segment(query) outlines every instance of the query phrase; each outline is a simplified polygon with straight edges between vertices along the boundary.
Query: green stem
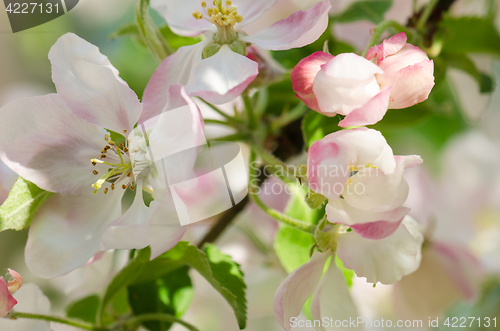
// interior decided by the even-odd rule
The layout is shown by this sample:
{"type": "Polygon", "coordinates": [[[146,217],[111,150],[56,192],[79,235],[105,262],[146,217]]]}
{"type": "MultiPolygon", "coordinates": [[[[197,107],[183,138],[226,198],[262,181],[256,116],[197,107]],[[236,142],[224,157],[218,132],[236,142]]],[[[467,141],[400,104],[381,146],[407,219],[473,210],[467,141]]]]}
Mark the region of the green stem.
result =
{"type": "Polygon", "coordinates": [[[219,109],[215,106],[200,98],[198,99],[200,100],[216,112],[222,116],[227,120],[229,124],[236,125],[236,126],[244,124],[245,123],[241,120],[231,116],[219,109]]]}
{"type": "Polygon", "coordinates": [[[160,313],[153,313],[149,314],[145,314],[134,316],[127,320],[126,325],[131,326],[138,325],[144,322],[151,321],[161,321],[173,323],[177,323],[183,325],[187,329],[191,331],[199,331],[199,329],[192,325],[180,319],[179,319],[172,315],[160,313]]]}
{"type": "Polygon", "coordinates": [[[302,102],[299,103],[299,104],[290,110],[285,112],[285,110],[282,115],[281,115],[275,120],[271,123],[271,132],[274,132],[283,127],[289,124],[299,118],[303,116],[310,109],[302,102]]]}
{"type": "Polygon", "coordinates": [[[405,32],[410,39],[411,33],[407,28],[406,28],[397,22],[392,20],[388,20],[382,22],[374,28],[373,34],[367,47],[363,53],[363,57],[366,57],[367,51],[368,53],[369,48],[377,44],[378,41],[382,35],[387,29],[392,28],[396,29],[396,30],[401,32],[405,32]]]}
{"type": "Polygon", "coordinates": [[[231,126],[230,124],[224,121],[212,119],[204,119],[204,123],[207,124],[221,125],[226,126],[231,126]]]}
{"type": "Polygon", "coordinates": [[[262,159],[262,161],[276,168],[278,168],[278,170],[282,170],[281,172],[285,174],[285,177],[288,177],[289,180],[294,181],[295,179],[295,173],[290,172],[288,165],[283,162],[270,153],[258,144],[251,142],[251,146],[253,151],[262,159]]]}
{"type": "MultiPolygon", "coordinates": [[[[249,195],[252,201],[267,214],[277,220],[281,222],[304,232],[310,234],[314,235],[316,230],[316,226],[296,219],[282,213],[276,210],[269,207],[259,198],[258,193],[259,186],[253,184],[252,179],[257,179],[258,175],[256,172],[257,168],[250,166],[249,192],[249,195]]],[[[255,162],[256,156],[254,149],[252,149],[250,160],[250,165],[251,165],[255,162]]]]}
{"type": "Polygon", "coordinates": [[[257,121],[255,116],[252,102],[250,96],[245,91],[242,95],[248,119],[248,127],[251,131],[252,130],[257,128],[257,121]]]}
{"type": "Polygon", "coordinates": [[[228,135],[220,137],[210,139],[209,141],[247,141],[250,137],[250,135],[245,133],[236,133],[234,134],[228,135]]]}
{"type": "Polygon", "coordinates": [[[53,316],[37,314],[26,313],[20,312],[15,312],[10,316],[6,318],[15,319],[21,318],[42,320],[64,324],[72,326],[86,330],[99,331],[104,331],[108,329],[98,327],[93,325],[63,318],[53,316]]]}
{"type": "Polygon", "coordinates": [[[429,4],[426,7],[422,15],[419,19],[417,25],[417,30],[419,31],[423,31],[428,20],[432,12],[439,1],[440,0],[430,0],[429,4]]]}

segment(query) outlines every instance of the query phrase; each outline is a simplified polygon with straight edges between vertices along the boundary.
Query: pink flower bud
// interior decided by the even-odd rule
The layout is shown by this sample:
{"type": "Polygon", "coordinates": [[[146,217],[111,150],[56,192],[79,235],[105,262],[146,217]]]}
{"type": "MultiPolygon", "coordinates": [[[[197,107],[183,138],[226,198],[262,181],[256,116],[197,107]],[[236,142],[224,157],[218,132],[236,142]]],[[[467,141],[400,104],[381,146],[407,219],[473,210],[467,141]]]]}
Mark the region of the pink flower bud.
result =
{"type": "Polygon", "coordinates": [[[434,84],[433,69],[434,71],[433,61],[429,59],[426,53],[416,46],[406,43],[407,37],[403,31],[382,42],[382,44],[371,47],[367,53],[366,59],[374,61],[383,72],[377,75],[377,81],[381,89],[391,86],[389,108],[394,109],[399,109],[409,107],[427,99],[430,92],[434,84]]]}
{"type": "Polygon", "coordinates": [[[20,288],[22,284],[22,279],[21,275],[12,269],[8,269],[10,274],[14,278],[6,283],[4,277],[0,277],[0,317],[4,316],[18,303],[14,298],[11,293],[12,293],[20,288]]]}

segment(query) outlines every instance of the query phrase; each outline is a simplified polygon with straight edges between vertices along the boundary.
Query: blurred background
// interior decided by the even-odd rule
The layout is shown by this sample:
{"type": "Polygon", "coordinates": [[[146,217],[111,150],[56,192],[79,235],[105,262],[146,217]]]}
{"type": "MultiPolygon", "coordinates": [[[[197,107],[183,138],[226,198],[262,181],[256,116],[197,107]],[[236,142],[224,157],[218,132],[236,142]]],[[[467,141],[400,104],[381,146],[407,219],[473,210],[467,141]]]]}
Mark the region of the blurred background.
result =
{"type": "MultiPolygon", "coordinates": [[[[356,277],[350,289],[362,316],[373,319],[426,318],[432,316],[497,316],[500,324],[500,87],[500,39],[492,39],[491,49],[476,51],[466,54],[477,70],[477,75],[428,49],[436,67],[436,85],[428,101],[405,111],[392,110],[384,120],[374,127],[383,133],[396,154],[420,154],[425,163],[409,172],[410,194],[407,205],[412,208],[411,214],[421,225],[426,237],[421,268],[394,286],[373,286],[356,277]]],[[[159,64],[139,42],[129,37],[109,38],[119,27],[133,21],[136,0],[81,0],[75,9],[59,18],[37,27],[13,35],[5,11],[0,10],[0,107],[13,99],[55,92],[47,56],[50,48],[62,34],[72,32],[98,46],[119,71],[121,76],[140,97],[151,75],[159,64]]],[[[279,225],[250,205],[218,240],[218,246],[242,265],[248,287],[249,324],[246,330],[281,330],[273,315],[272,298],[275,290],[287,274],[273,249],[273,239],[279,225]]],[[[108,252],[102,259],[88,267],[55,280],[45,280],[32,275],[24,263],[23,251],[28,232],[0,231],[0,275],[4,275],[9,267],[21,273],[25,281],[37,283],[50,299],[54,313],[64,313],[64,306],[77,299],[101,291],[117,270],[126,263],[127,252],[108,252]]],[[[233,331],[238,329],[231,307],[201,277],[193,273],[194,301],[183,318],[204,331],[233,331]]],[[[329,46],[333,54],[351,51],[361,52],[366,46],[376,25],[372,19],[345,21],[332,19],[329,32],[334,41],[329,46]]],[[[450,6],[451,17],[493,17],[492,26],[500,30],[500,5],[494,0],[457,0],[450,6]]],[[[276,5],[248,28],[249,32],[265,27],[297,10],[309,8],[316,0],[278,0],[276,5]]],[[[391,0],[385,17],[406,25],[414,10],[411,0],[391,0]]],[[[274,58],[289,70],[303,57],[322,49],[322,42],[308,48],[274,53],[274,58]]],[[[5,199],[17,176],[0,163],[0,201],[5,199]]],[[[331,0],[333,18],[351,5],[354,0],[331,0]]],[[[288,198],[283,193],[267,197],[275,208],[285,210],[288,198]]],[[[199,239],[208,228],[209,221],[196,227],[187,235],[187,239],[199,239]]],[[[304,164],[306,157],[302,147],[287,162],[304,164]]],[[[289,82],[269,91],[276,94],[286,87],[289,98],[294,98],[289,82]]],[[[163,23],[158,14],[151,13],[158,25],[163,23]]],[[[417,11],[428,1],[416,1],[417,11]]],[[[214,130],[208,133],[213,136],[227,132],[214,130]]],[[[67,329],[53,324],[54,331],[67,329]]],[[[298,327],[293,330],[314,330],[298,327]]],[[[216,116],[205,111],[206,116],[216,116]]],[[[176,331],[183,328],[174,325],[176,331]]]]}

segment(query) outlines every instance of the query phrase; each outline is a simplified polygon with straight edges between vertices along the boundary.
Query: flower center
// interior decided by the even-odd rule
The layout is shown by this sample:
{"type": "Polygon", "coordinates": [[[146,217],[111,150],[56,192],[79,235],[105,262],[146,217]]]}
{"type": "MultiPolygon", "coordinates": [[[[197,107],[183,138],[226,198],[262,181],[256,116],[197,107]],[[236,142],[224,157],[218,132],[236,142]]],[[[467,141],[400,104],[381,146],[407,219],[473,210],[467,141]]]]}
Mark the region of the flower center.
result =
{"type": "Polygon", "coordinates": [[[232,2],[228,0],[225,2],[225,6],[222,6],[222,0],[214,0],[213,3],[214,7],[208,9],[206,1],[201,1],[201,5],[205,13],[209,17],[205,17],[205,15],[198,11],[194,11],[192,14],[194,18],[199,20],[204,19],[219,27],[231,27],[243,20],[242,16],[237,13],[237,8],[232,6],[232,2]]]}
{"type": "MultiPolygon", "coordinates": [[[[128,140],[123,143],[116,145],[114,141],[111,140],[109,134],[106,134],[104,138],[107,143],[101,151],[100,159],[91,159],[92,165],[103,164],[109,166],[107,173],[103,174],[92,186],[94,189],[94,195],[105,183],[110,183],[109,187],[104,188],[104,194],[107,194],[109,189],[114,190],[117,183],[124,182],[121,186],[123,190],[129,187],[133,192],[134,188],[133,186],[134,178],[132,175],[133,165],[130,160],[128,145],[128,140]],[[103,160],[109,157],[110,162],[103,160]],[[119,160],[119,162],[115,162],[110,160],[119,160]]],[[[93,170],[93,175],[99,175],[98,170],[93,170]]],[[[123,130],[125,135],[126,130],[123,130]]]]}

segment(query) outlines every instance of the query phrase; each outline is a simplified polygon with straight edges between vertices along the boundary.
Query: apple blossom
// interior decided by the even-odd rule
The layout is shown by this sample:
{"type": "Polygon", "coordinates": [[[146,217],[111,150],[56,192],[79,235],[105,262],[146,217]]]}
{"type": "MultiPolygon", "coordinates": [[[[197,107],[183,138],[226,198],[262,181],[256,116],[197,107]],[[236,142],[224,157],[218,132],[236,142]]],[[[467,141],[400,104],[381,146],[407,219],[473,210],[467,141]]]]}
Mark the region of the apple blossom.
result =
{"type": "Polygon", "coordinates": [[[22,285],[23,281],[21,275],[12,269],[8,269],[9,272],[13,280],[6,282],[3,276],[0,276],[0,317],[4,316],[17,304],[17,300],[12,296],[12,293],[18,290],[22,285]]]}
{"type": "Polygon", "coordinates": [[[338,114],[347,116],[338,124],[343,127],[373,124],[381,120],[387,111],[389,101],[390,87],[381,89],[376,80],[376,75],[384,72],[373,63],[353,53],[345,53],[334,56],[321,52],[317,52],[300,61],[292,72],[292,82],[294,90],[299,98],[305,102],[308,107],[327,116],[334,116],[338,114]]]}
{"type": "Polygon", "coordinates": [[[266,28],[248,37],[241,28],[258,19],[275,1],[254,0],[214,1],[214,7],[208,6],[205,1],[195,0],[153,0],[150,5],[163,16],[172,30],[179,35],[194,36],[205,33],[206,38],[197,44],[179,48],[176,52],[165,59],[153,75],[145,91],[144,98],[145,116],[155,115],[161,111],[166,103],[168,86],[177,83],[185,85],[188,94],[201,97],[209,102],[217,104],[228,102],[236,98],[258,74],[258,64],[247,58],[246,47],[252,44],[267,50],[283,50],[304,46],[317,40],[327,27],[329,10],[331,6],[328,0],[318,3],[306,11],[298,11],[266,28]]]}
{"type": "MultiPolygon", "coordinates": [[[[57,89],[56,94],[14,100],[0,109],[2,120],[0,124],[0,159],[19,175],[43,189],[54,193],[38,211],[31,226],[25,252],[26,263],[32,272],[46,278],[62,275],[85,265],[93,255],[100,251],[116,248],[141,248],[150,245],[154,257],[174,246],[181,238],[186,229],[179,225],[172,198],[168,191],[155,190],[155,199],[148,208],[143,201],[143,187],[150,185],[149,179],[140,173],[153,162],[142,152],[147,149],[140,127],[133,129],[142,112],[142,106],[135,94],[119,76],[117,71],[95,46],[72,34],[61,36],[48,54],[52,65],[52,77],[57,89]],[[128,210],[122,212],[122,198],[127,189],[135,190],[134,201],[128,210]],[[113,132],[123,143],[114,142],[109,132],[113,132]]],[[[160,144],[167,154],[196,146],[203,136],[198,110],[180,85],[172,85],[169,89],[170,98],[166,109],[185,107],[183,112],[165,112],[179,117],[174,120],[148,130],[150,144],[160,144]]]]}
{"type": "MultiPolygon", "coordinates": [[[[356,319],[357,311],[342,273],[335,263],[335,254],[343,261],[345,267],[354,270],[358,276],[366,277],[368,282],[388,284],[396,283],[404,276],[414,271],[418,266],[420,262],[423,237],[415,221],[407,215],[403,222],[394,233],[387,237],[379,240],[365,239],[342,224],[327,225],[322,232],[329,242],[326,246],[321,248],[322,252],[315,252],[309,262],[296,269],[285,279],[276,292],[273,303],[276,318],[285,330],[290,330],[290,318],[298,316],[306,300],[312,295],[311,315],[314,320],[321,320],[324,316],[335,320],[356,319]],[[323,276],[325,264],[330,257],[333,257],[328,268],[323,276]]],[[[317,330],[334,330],[334,325],[326,327],[322,326],[317,330]]]]}
{"type": "Polygon", "coordinates": [[[389,108],[394,109],[406,108],[426,100],[434,84],[434,75],[433,77],[434,66],[433,61],[429,59],[426,53],[416,46],[406,43],[407,39],[405,32],[401,32],[382,42],[382,44],[372,47],[368,50],[366,58],[374,61],[383,72],[377,75],[377,81],[382,89],[391,86],[389,108]]]}
{"type": "Polygon", "coordinates": [[[335,56],[321,52],[317,52],[301,60],[292,73],[292,81],[294,90],[299,98],[305,102],[308,107],[327,116],[334,116],[339,114],[347,116],[338,124],[343,127],[369,125],[374,124],[381,120],[388,109],[405,108],[426,100],[434,84],[433,67],[433,61],[429,60],[425,52],[410,44],[406,44],[406,36],[403,32],[383,41],[381,45],[370,48],[366,59],[353,53],[345,53],[335,56]]]}
{"type": "Polygon", "coordinates": [[[422,162],[420,156],[394,156],[390,147],[380,132],[365,128],[337,131],[314,143],[309,150],[307,176],[312,190],[323,195],[329,199],[326,209],[329,222],[348,225],[355,231],[365,238],[374,239],[381,239],[393,233],[410,209],[402,206],[408,195],[408,185],[403,176],[404,170],[422,162]]]}

